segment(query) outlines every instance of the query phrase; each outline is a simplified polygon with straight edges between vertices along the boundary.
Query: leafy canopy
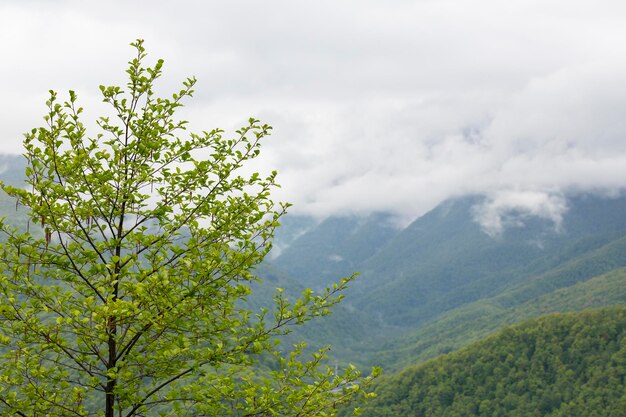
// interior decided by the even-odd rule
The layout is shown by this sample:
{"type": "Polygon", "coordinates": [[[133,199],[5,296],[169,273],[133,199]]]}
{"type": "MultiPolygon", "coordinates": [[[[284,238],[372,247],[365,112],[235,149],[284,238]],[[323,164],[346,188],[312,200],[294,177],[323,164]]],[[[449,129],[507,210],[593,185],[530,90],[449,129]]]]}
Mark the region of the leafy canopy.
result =
{"type": "Polygon", "coordinates": [[[0,412],[21,416],[97,416],[334,415],[334,406],[361,391],[370,382],[350,366],[339,375],[323,365],[324,350],[307,357],[301,344],[286,351],[279,349],[277,337],[316,316],[327,315],[352,277],[347,278],[318,295],[306,290],[301,299],[291,302],[278,290],[274,308],[253,314],[244,307],[250,283],[257,280],[252,271],[270,249],[274,229],[288,206],[269,199],[277,174],[242,176],[240,168],[259,155],[260,143],[272,129],[253,118],[230,139],[220,129],[182,136],[187,122],[175,119],[175,112],[192,93],[196,78],[186,79],[181,90],[168,98],[156,97],[152,88],[162,72],[163,60],[146,67],[143,40],[132,44],[138,55],[129,63],[127,88],[100,86],[104,102],[113,110],[111,116],[98,118],[99,135],[88,137],[74,91],[69,91],[69,100],[61,104],[53,90],[47,103],[46,125],[24,135],[28,188],[1,187],[30,211],[31,221],[42,227],[23,231],[1,224],[5,240],[0,247],[0,338],[4,365],[0,373],[0,412]],[[269,366],[259,367],[259,358],[269,366]]]}

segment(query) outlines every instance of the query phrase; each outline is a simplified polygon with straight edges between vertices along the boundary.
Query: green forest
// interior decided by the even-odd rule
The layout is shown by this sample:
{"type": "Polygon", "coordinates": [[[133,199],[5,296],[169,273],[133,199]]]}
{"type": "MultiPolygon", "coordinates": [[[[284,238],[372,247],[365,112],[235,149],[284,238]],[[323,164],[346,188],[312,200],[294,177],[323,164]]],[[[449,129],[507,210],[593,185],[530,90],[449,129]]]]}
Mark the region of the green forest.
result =
{"type": "Polygon", "coordinates": [[[495,417],[500,416],[584,416],[613,417],[624,416],[626,406],[626,307],[615,307],[567,314],[552,314],[505,329],[483,341],[391,376],[380,378],[375,389],[378,396],[363,407],[363,416],[393,417],[412,416],[418,417],[459,416],[495,417]]]}

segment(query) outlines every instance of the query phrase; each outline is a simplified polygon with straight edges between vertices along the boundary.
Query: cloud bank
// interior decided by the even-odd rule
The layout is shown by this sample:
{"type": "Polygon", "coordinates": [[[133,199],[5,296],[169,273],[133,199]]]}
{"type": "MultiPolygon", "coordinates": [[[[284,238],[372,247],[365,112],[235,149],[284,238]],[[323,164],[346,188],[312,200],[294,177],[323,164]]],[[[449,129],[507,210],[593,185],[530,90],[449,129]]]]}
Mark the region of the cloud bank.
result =
{"type": "Polygon", "coordinates": [[[557,222],[566,208],[562,196],[570,192],[616,192],[626,187],[626,55],[621,53],[626,35],[626,3],[618,1],[459,0],[421,1],[279,1],[255,2],[239,0],[228,2],[111,2],[95,5],[84,2],[4,2],[0,7],[0,55],[5,63],[0,70],[0,89],[3,93],[0,152],[20,152],[20,133],[39,124],[47,89],[77,89],[89,115],[98,115],[98,84],[123,83],[123,69],[131,51],[126,45],[136,37],[144,37],[152,57],[166,58],[162,91],[173,91],[184,77],[194,73],[199,79],[196,98],[183,113],[194,129],[233,128],[253,115],[275,126],[275,134],[266,144],[258,170],[278,169],[283,187],[276,197],[294,203],[294,212],[321,216],[389,210],[406,219],[417,217],[447,198],[468,194],[486,194],[490,202],[477,217],[491,234],[503,226],[501,213],[517,208],[557,222]]]}

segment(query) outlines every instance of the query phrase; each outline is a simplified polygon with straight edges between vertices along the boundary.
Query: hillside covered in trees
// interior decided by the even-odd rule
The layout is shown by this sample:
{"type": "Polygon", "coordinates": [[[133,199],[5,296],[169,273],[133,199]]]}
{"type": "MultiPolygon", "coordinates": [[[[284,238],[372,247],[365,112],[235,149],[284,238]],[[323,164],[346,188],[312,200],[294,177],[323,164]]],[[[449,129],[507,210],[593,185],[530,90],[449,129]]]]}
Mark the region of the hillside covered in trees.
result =
{"type": "Polygon", "coordinates": [[[495,238],[487,235],[473,217],[474,209],[485,201],[484,197],[468,196],[445,202],[404,228],[394,228],[388,217],[375,215],[359,219],[351,217],[331,217],[317,224],[288,214],[278,233],[281,250],[269,263],[275,272],[282,272],[284,286],[322,288],[338,277],[358,270],[361,274],[334,315],[309,327],[304,338],[317,345],[332,344],[334,357],[341,363],[351,362],[360,366],[380,365],[389,373],[457,349],[486,337],[504,326],[549,313],[574,311],[626,303],[626,220],[626,196],[572,195],[567,199],[568,208],[558,229],[548,220],[511,214],[516,223],[495,238]]]}
{"type": "Polygon", "coordinates": [[[446,355],[380,380],[376,389],[379,396],[365,406],[362,416],[396,417],[409,416],[424,417],[487,416],[560,416],[616,417],[624,415],[626,408],[626,306],[566,314],[553,314],[502,330],[492,337],[451,354],[446,355]]]}

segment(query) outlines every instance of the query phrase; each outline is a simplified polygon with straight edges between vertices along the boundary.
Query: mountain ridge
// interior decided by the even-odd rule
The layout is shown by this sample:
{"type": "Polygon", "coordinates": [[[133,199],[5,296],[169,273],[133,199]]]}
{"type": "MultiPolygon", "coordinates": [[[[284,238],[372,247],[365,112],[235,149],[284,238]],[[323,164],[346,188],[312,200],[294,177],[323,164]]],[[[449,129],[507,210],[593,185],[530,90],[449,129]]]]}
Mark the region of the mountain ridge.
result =
{"type": "MultiPolygon", "coordinates": [[[[367,322],[361,329],[377,329],[351,337],[348,347],[341,338],[329,341],[347,356],[369,357],[364,363],[379,363],[382,355],[384,365],[391,369],[424,359],[423,353],[414,353],[401,360],[389,349],[389,345],[399,345],[397,352],[408,352],[404,344],[419,344],[414,335],[426,336],[421,344],[432,344],[427,357],[461,347],[462,343],[443,344],[434,340],[438,332],[422,333],[450,315],[479,314],[479,310],[472,310],[473,302],[492,312],[486,317],[493,317],[510,307],[577,284],[626,265],[626,196],[608,198],[604,196],[572,195],[559,230],[549,219],[526,219],[526,224],[506,230],[499,236],[493,237],[484,232],[473,216],[473,207],[485,201],[485,197],[473,196],[448,201],[415,221],[380,244],[371,256],[355,267],[361,271],[361,275],[350,289],[341,308],[355,315],[355,320],[367,322]],[[537,238],[542,239],[542,245],[537,244],[537,238]]],[[[471,328],[478,323],[462,319],[465,326],[483,336],[490,333],[471,328]]],[[[496,320],[489,332],[504,324],[496,320]]],[[[316,263],[310,262],[311,274],[315,274],[316,263]]],[[[316,252],[312,250],[306,255],[316,260],[316,252]]],[[[297,239],[308,239],[307,232],[297,239]]],[[[323,264],[323,256],[318,256],[318,263],[323,264]]]]}

